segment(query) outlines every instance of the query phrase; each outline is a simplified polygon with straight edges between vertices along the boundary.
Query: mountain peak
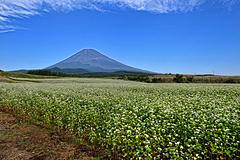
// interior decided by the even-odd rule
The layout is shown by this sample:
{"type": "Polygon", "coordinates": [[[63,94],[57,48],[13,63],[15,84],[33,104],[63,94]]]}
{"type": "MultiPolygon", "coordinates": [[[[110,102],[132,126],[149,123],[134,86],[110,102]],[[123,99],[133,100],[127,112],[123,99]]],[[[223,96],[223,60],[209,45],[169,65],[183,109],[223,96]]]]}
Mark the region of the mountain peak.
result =
{"type": "Polygon", "coordinates": [[[79,52],[90,52],[88,51],[98,52],[98,51],[92,48],[86,48],[84,49],[83,49],[79,52]]]}
{"type": "Polygon", "coordinates": [[[64,68],[82,68],[91,72],[111,72],[123,70],[125,71],[142,72],[150,72],[128,66],[110,58],[102,54],[94,49],[83,49],[70,57],[60,62],[46,68],[46,69],[50,69],[56,67],[63,69],[64,68]]]}
{"type": "Polygon", "coordinates": [[[67,63],[76,62],[80,62],[84,64],[88,64],[91,61],[99,59],[106,59],[107,57],[102,54],[94,49],[84,49],[80,51],[63,61],[61,62],[67,63]]]}
{"type": "Polygon", "coordinates": [[[89,48],[91,49],[83,49],[75,54],[82,54],[87,53],[92,54],[99,53],[100,54],[97,50],[93,49],[89,48]]]}

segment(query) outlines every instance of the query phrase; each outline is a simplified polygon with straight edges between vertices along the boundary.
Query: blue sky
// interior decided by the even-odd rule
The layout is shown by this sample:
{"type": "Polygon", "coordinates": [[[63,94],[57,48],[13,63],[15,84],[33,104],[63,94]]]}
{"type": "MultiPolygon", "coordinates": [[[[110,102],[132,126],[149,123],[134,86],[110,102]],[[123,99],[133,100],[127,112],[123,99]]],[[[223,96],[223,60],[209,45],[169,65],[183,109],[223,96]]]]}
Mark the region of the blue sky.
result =
{"type": "Polygon", "coordinates": [[[0,2],[0,69],[7,71],[21,69],[41,69],[60,61],[85,48],[93,48],[110,57],[125,64],[142,69],[163,73],[201,74],[214,73],[220,75],[240,75],[240,2],[237,0],[80,0],[4,0],[0,2]]]}

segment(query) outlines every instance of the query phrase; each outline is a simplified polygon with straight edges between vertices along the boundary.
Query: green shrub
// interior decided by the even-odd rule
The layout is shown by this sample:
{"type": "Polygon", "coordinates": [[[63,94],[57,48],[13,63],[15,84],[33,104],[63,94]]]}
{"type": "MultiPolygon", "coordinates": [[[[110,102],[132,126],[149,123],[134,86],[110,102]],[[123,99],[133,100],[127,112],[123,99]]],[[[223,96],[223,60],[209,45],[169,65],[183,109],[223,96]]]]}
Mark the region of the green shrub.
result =
{"type": "Polygon", "coordinates": [[[226,80],[225,79],[225,83],[236,83],[236,81],[234,79],[230,78],[226,80]]]}
{"type": "Polygon", "coordinates": [[[161,83],[165,82],[165,80],[161,78],[153,78],[152,81],[152,83],[161,83]]]}
{"type": "Polygon", "coordinates": [[[158,83],[158,78],[153,78],[152,81],[152,83],[158,83]]]}
{"type": "Polygon", "coordinates": [[[186,82],[189,83],[193,83],[194,81],[194,76],[187,76],[186,78],[186,82]]]}
{"type": "Polygon", "coordinates": [[[173,81],[178,83],[182,83],[183,79],[183,75],[181,74],[176,74],[176,76],[173,80],[173,81]]]}

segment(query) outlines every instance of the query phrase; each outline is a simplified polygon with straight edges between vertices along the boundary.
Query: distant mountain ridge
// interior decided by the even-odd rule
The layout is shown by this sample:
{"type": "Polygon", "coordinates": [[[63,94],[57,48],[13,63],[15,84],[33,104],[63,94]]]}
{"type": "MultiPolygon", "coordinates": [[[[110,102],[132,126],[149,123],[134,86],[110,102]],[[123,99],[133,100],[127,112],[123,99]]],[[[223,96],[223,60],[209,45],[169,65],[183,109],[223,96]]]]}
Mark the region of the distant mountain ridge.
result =
{"type": "Polygon", "coordinates": [[[154,73],[152,72],[136,68],[126,65],[108,57],[93,49],[83,49],[83,50],[62,61],[50,66],[44,69],[51,70],[54,68],[57,70],[59,70],[56,68],[65,69],[77,69],[81,68],[89,72],[109,72],[124,71],[139,72],[150,73],[154,73]]]}

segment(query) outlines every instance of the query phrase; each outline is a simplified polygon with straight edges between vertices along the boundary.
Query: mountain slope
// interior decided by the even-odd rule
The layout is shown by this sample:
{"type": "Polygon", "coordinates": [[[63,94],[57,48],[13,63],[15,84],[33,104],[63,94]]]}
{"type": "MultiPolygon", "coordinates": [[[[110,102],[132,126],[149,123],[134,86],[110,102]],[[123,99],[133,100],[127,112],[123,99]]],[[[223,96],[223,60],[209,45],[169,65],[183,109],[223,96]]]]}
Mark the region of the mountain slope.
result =
{"type": "Polygon", "coordinates": [[[47,69],[50,70],[52,72],[59,72],[67,74],[81,74],[90,73],[86,70],[81,68],[65,68],[61,69],[57,67],[53,67],[55,68],[47,69]]]}
{"type": "Polygon", "coordinates": [[[93,49],[85,49],[81,51],[64,60],[60,62],[50,66],[44,69],[49,69],[57,67],[62,69],[65,68],[72,68],[70,69],[77,68],[81,68],[91,72],[113,72],[122,70],[126,71],[139,72],[153,73],[148,71],[147,71],[128,66],[110,58],[104,55],[93,49]]]}

